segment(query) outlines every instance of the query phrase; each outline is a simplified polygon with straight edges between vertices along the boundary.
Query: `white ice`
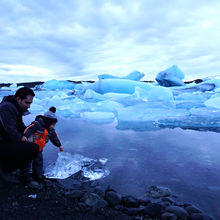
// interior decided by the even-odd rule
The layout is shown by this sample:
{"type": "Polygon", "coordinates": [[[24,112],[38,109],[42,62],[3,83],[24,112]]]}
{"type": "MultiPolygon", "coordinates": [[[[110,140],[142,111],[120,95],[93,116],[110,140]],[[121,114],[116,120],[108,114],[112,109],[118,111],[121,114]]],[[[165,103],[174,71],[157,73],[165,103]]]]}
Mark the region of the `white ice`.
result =
{"type": "Polygon", "coordinates": [[[45,174],[44,174],[47,178],[56,179],[65,179],[80,171],[82,171],[82,176],[86,178],[86,180],[94,180],[106,177],[110,172],[105,166],[107,159],[105,158],[101,158],[97,160],[91,159],[78,154],[74,154],[74,155],[67,152],[61,152],[63,153],[58,153],[58,157],[56,161],[48,166],[45,170],[45,174]]]}

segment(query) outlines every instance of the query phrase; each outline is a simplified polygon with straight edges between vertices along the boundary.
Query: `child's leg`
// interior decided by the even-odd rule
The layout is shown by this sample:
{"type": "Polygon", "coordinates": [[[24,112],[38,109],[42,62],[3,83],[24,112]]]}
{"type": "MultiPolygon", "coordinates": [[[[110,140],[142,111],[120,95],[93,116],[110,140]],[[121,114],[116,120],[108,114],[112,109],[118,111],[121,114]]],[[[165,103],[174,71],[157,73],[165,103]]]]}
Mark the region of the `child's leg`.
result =
{"type": "Polygon", "coordinates": [[[32,170],[33,178],[37,180],[41,177],[42,177],[43,173],[43,155],[42,151],[40,152],[39,152],[37,156],[33,161],[32,166],[32,170]]]}

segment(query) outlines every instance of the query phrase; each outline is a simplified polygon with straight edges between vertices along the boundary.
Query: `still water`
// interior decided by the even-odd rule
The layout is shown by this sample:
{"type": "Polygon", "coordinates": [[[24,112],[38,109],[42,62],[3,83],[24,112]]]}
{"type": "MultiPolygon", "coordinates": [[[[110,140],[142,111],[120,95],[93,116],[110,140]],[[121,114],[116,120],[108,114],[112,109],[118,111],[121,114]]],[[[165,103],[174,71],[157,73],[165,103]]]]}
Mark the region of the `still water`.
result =
{"type": "MultiPolygon", "coordinates": [[[[76,153],[93,159],[104,158],[108,158],[107,166],[110,171],[110,175],[101,181],[110,186],[122,194],[130,194],[136,196],[142,196],[149,186],[154,185],[167,187],[171,190],[172,194],[177,196],[178,200],[192,203],[202,210],[205,214],[213,215],[216,219],[220,219],[220,134],[213,132],[204,132],[192,130],[184,130],[179,128],[171,129],[167,128],[153,131],[143,131],[139,132],[131,130],[117,130],[114,125],[99,125],[77,119],[59,119],[56,129],[62,142],[65,151],[71,153],[76,153]]],[[[45,166],[56,160],[58,149],[49,143],[44,150],[45,166]]],[[[25,122],[30,122],[32,118],[28,117],[25,122]]]]}

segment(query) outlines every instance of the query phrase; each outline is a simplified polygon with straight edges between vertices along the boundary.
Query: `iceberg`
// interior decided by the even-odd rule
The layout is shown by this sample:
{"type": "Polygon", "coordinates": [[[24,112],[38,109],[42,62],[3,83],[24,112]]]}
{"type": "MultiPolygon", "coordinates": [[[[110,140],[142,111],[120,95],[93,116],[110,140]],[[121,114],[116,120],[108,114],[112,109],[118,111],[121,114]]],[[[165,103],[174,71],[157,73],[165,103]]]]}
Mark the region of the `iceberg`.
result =
{"type": "Polygon", "coordinates": [[[156,81],[162,86],[168,87],[175,86],[183,86],[185,85],[183,81],[182,83],[182,79],[184,78],[184,73],[175,65],[173,65],[173,66],[163,71],[159,72],[157,76],[156,77],[156,81]]]}
{"type": "Polygon", "coordinates": [[[105,167],[107,160],[106,158],[101,158],[97,160],[91,159],[78,154],[73,154],[75,155],[65,152],[60,152],[56,161],[48,166],[45,170],[45,174],[46,178],[53,179],[65,179],[80,171],[82,171],[82,176],[86,178],[84,179],[87,181],[95,180],[103,178],[109,175],[110,171],[105,167]]]}
{"type": "Polygon", "coordinates": [[[96,82],[84,88],[87,90],[87,89],[91,89],[98,93],[102,94],[109,93],[120,93],[129,94],[133,94],[135,90],[135,87],[139,87],[146,90],[149,90],[154,86],[149,83],[139,82],[131,80],[125,79],[106,79],[102,80],[99,80],[96,82]]]}
{"type": "Polygon", "coordinates": [[[75,85],[74,83],[67,81],[63,80],[59,80],[53,79],[54,80],[50,80],[42,84],[41,88],[52,90],[56,90],[57,89],[61,90],[68,89],[74,89],[75,85]]]}
{"type": "Polygon", "coordinates": [[[143,78],[144,74],[138,71],[132,71],[132,72],[127,75],[128,76],[123,77],[119,77],[108,74],[104,74],[98,75],[98,78],[101,79],[110,79],[114,78],[121,79],[127,79],[136,81],[140,81],[141,78],[143,78]]]}

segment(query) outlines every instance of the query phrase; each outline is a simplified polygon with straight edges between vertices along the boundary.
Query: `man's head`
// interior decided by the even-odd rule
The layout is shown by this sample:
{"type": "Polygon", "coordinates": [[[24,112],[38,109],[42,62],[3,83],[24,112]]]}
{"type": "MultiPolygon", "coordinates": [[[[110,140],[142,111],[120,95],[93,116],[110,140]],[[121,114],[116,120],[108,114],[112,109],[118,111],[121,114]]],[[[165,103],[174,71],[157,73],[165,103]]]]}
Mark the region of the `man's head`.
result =
{"type": "Polygon", "coordinates": [[[21,87],[23,88],[18,89],[15,94],[15,98],[22,112],[23,110],[23,112],[27,111],[33,101],[33,96],[34,98],[35,94],[32,89],[25,87],[21,87]]]}

